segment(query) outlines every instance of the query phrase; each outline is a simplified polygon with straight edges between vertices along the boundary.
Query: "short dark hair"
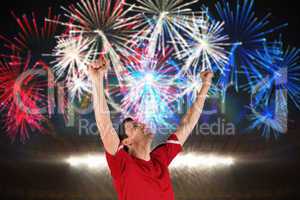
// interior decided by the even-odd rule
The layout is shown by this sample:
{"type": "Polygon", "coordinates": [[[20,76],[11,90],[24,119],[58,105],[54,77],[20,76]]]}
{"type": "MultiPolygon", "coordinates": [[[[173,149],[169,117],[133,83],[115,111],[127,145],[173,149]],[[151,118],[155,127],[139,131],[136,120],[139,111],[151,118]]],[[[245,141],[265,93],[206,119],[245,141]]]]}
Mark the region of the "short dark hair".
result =
{"type": "Polygon", "coordinates": [[[126,133],[125,127],[125,123],[127,122],[131,122],[135,121],[131,118],[127,118],[123,120],[119,126],[118,131],[118,136],[120,140],[121,141],[122,141],[128,137],[126,133]]]}

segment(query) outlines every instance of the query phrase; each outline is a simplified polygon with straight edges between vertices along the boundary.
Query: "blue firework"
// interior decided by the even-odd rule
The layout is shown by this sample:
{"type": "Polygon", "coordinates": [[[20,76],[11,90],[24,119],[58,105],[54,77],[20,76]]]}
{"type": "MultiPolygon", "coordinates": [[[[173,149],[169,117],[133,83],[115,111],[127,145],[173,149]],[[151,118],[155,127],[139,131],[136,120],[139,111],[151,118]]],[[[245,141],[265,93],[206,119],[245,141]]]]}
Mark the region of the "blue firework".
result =
{"type": "Polygon", "coordinates": [[[255,104],[262,102],[267,105],[271,98],[273,98],[276,91],[281,91],[287,94],[290,99],[299,110],[300,108],[300,49],[288,47],[289,48],[284,49],[282,41],[277,41],[268,46],[266,44],[263,52],[258,52],[254,58],[256,65],[262,68],[260,75],[261,79],[252,75],[252,81],[255,87],[252,87],[252,94],[254,90],[256,94],[255,104]]]}
{"type": "Polygon", "coordinates": [[[252,112],[250,116],[251,124],[249,128],[250,129],[256,129],[261,131],[262,136],[269,138],[273,135],[276,139],[277,138],[281,135],[287,132],[287,118],[288,120],[287,103],[286,98],[280,98],[281,102],[277,101],[280,99],[277,99],[268,106],[260,105],[260,109],[252,107],[250,108],[252,112]]]}
{"type": "Polygon", "coordinates": [[[252,79],[255,84],[251,91],[252,95],[251,109],[252,111],[252,118],[253,122],[252,127],[263,127],[263,135],[270,136],[271,131],[277,135],[280,133],[285,133],[287,130],[288,97],[299,110],[300,108],[300,72],[299,55],[300,51],[296,48],[290,48],[284,49],[282,41],[280,40],[264,47],[263,53],[259,51],[255,57],[256,66],[261,66],[263,73],[262,72],[263,78],[262,79],[252,76],[252,79]]]}
{"type": "Polygon", "coordinates": [[[126,85],[118,91],[123,97],[120,104],[122,113],[125,116],[130,116],[135,119],[146,124],[150,128],[153,133],[169,133],[170,130],[175,130],[178,120],[176,113],[176,108],[175,106],[179,91],[175,81],[173,78],[178,71],[178,66],[171,56],[174,49],[170,49],[166,52],[158,54],[155,59],[149,59],[146,57],[145,48],[136,48],[135,50],[140,56],[127,57],[129,61],[126,65],[127,71],[124,75],[124,80],[126,80],[126,85]]]}
{"type": "Polygon", "coordinates": [[[251,74],[255,74],[260,77],[260,73],[259,71],[253,62],[253,58],[257,51],[261,51],[264,49],[264,45],[267,40],[268,35],[278,29],[288,25],[284,24],[273,28],[269,28],[270,20],[270,14],[265,15],[265,17],[261,18],[256,17],[254,10],[254,0],[245,0],[241,3],[240,1],[235,2],[236,7],[234,7],[228,2],[223,0],[215,5],[219,16],[224,23],[224,30],[229,37],[233,46],[231,50],[231,56],[229,64],[225,66],[224,72],[220,78],[219,83],[225,90],[229,85],[233,85],[237,92],[242,81],[244,81],[252,85],[252,79],[250,78],[251,74]],[[242,73],[243,77],[239,77],[242,73]]]}

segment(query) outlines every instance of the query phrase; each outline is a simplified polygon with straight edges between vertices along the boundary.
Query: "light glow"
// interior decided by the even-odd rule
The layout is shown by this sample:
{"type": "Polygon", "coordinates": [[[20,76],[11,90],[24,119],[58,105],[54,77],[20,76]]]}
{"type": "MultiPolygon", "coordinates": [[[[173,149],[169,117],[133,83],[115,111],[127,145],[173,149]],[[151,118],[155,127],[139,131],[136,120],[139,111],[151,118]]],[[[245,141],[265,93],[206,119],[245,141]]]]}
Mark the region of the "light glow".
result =
{"type": "Polygon", "coordinates": [[[92,169],[97,168],[103,169],[107,167],[107,162],[106,164],[105,156],[102,154],[98,155],[91,155],[77,156],[73,156],[69,157],[66,161],[70,166],[76,168],[83,167],[87,167],[92,169]]]}
{"type": "Polygon", "coordinates": [[[215,155],[211,154],[204,154],[190,153],[186,153],[188,154],[180,155],[175,158],[171,164],[171,168],[175,169],[188,168],[194,168],[203,169],[208,168],[223,167],[227,167],[233,165],[235,161],[234,160],[233,158],[228,156],[229,157],[215,155]]]}
{"type": "MultiPolygon", "coordinates": [[[[173,161],[170,166],[171,169],[185,169],[189,168],[198,169],[208,169],[222,167],[228,167],[234,165],[235,161],[233,157],[228,156],[228,157],[210,154],[187,153],[182,155],[177,156],[173,161]]],[[[103,170],[108,169],[107,161],[104,154],[94,154],[96,155],[73,156],[69,157],[66,161],[70,166],[75,168],[79,168],[83,167],[93,169],[99,169],[103,170]]]]}

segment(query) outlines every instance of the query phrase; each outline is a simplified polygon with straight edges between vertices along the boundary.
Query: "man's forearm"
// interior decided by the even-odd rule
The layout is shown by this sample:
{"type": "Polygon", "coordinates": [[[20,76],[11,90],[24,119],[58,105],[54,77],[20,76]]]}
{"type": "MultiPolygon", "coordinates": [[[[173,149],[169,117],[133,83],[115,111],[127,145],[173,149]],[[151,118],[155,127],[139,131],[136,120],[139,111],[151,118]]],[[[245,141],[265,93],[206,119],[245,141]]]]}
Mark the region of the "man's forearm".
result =
{"type": "Polygon", "coordinates": [[[204,105],[208,91],[210,87],[210,85],[208,84],[204,84],[199,93],[196,100],[184,116],[177,131],[177,136],[180,142],[183,144],[186,140],[194,128],[198,121],[203,110],[204,105]]]}
{"type": "Polygon", "coordinates": [[[97,126],[99,130],[101,139],[106,150],[108,152],[113,155],[115,154],[118,148],[119,142],[120,142],[116,132],[115,131],[113,127],[113,125],[110,118],[110,114],[109,110],[105,96],[104,89],[103,77],[102,75],[92,80],[94,81],[93,82],[93,99],[94,109],[97,126]]]}
{"type": "Polygon", "coordinates": [[[205,102],[208,91],[210,87],[209,85],[203,85],[203,86],[198,94],[196,101],[195,101],[190,109],[190,112],[188,114],[188,123],[192,123],[191,124],[193,130],[194,127],[197,123],[203,110],[203,109],[205,102]]]}
{"type": "Polygon", "coordinates": [[[104,130],[105,128],[104,126],[111,122],[110,118],[110,114],[109,110],[105,96],[104,89],[103,77],[101,76],[100,76],[93,80],[93,100],[95,116],[97,124],[99,128],[100,129],[104,130]]]}

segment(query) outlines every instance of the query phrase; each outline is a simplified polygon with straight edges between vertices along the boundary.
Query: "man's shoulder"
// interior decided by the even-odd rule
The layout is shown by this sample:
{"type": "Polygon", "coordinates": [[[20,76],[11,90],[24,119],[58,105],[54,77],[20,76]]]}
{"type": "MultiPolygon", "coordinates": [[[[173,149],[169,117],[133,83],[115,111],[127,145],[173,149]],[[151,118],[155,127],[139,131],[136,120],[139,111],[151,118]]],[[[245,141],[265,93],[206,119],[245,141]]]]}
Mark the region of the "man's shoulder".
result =
{"type": "Polygon", "coordinates": [[[164,143],[161,143],[156,146],[151,152],[151,154],[156,154],[154,153],[160,152],[158,151],[166,146],[166,145],[165,141],[164,143]]]}

